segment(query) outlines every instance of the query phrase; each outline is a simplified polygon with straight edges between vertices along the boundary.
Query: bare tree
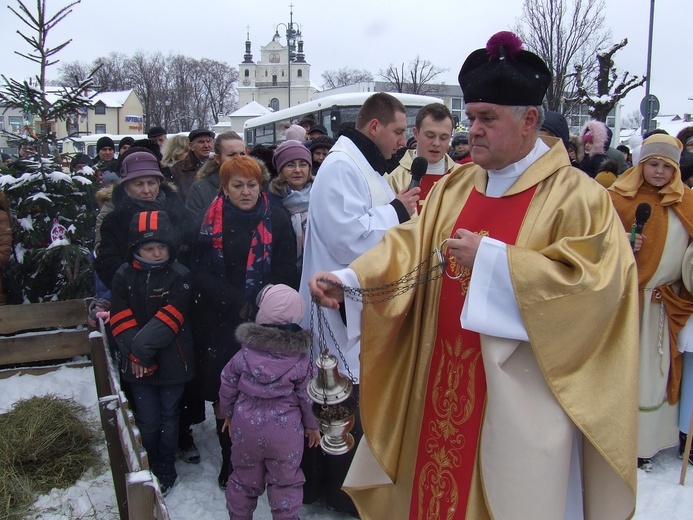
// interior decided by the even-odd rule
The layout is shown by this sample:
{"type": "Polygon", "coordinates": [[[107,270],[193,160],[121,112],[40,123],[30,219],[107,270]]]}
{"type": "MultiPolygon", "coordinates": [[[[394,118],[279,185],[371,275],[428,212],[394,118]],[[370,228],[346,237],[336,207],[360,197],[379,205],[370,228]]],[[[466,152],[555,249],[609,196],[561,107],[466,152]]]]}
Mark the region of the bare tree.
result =
{"type": "Polygon", "coordinates": [[[629,129],[638,129],[642,122],[642,116],[638,110],[633,110],[632,112],[621,118],[621,127],[629,129]]]}
{"type": "Polygon", "coordinates": [[[238,71],[224,63],[217,61],[204,58],[201,62],[202,72],[201,81],[207,98],[213,124],[218,123],[220,116],[229,113],[235,109],[236,105],[236,87],[238,80],[238,71]]]}
{"type": "Polygon", "coordinates": [[[328,70],[322,73],[323,89],[330,89],[362,82],[369,82],[374,80],[373,75],[368,71],[364,69],[351,69],[346,67],[338,70],[328,70]]]}
{"type": "Polygon", "coordinates": [[[423,95],[433,95],[441,93],[445,90],[445,86],[441,83],[434,83],[435,78],[447,70],[436,66],[429,60],[420,58],[418,55],[407,66],[403,63],[398,67],[392,64],[386,69],[379,72],[380,76],[388,82],[389,91],[423,95]]]}
{"type": "Polygon", "coordinates": [[[69,62],[62,64],[59,68],[59,72],[60,76],[56,82],[58,86],[71,87],[75,86],[90,74],[90,67],[84,62],[75,61],[73,62],[69,62]]]}
{"type": "MultiPolygon", "coordinates": [[[[131,57],[114,53],[93,62],[92,67],[99,67],[94,76],[95,82],[103,90],[112,91],[134,89],[143,105],[144,113],[144,126],[162,125],[170,132],[188,131],[198,127],[206,127],[219,121],[220,116],[233,110],[236,100],[238,73],[236,69],[222,62],[206,59],[199,60],[181,55],[170,55],[165,57],[160,53],[138,53],[131,57]]],[[[83,62],[73,62],[62,65],[58,84],[65,85],[74,84],[75,78],[85,77],[91,67],[83,62]]]]}
{"type": "Polygon", "coordinates": [[[131,88],[132,82],[128,68],[128,57],[121,53],[112,52],[106,57],[95,60],[93,66],[100,66],[99,70],[95,75],[95,81],[103,90],[114,91],[127,90],[131,88]]]}
{"type": "Polygon", "coordinates": [[[131,78],[129,78],[126,68],[127,56],[117,53],[112,53],[105,57],[96,60],[90,65],[84,62],[76,61],[63,63],[59,68],[59,76],[56,82],[58,85],[68,87],[76,84],[84,79],[94,71],[94,83],[104,90],[110,91],[125,90],[131,88],[131,78]]]}
{"type": "Polygon", "coordinates": [[[628,39],[623,39],[622,41],[597,54],[598,70],[596,77],[596,89],[587,86],[593,81],[582,76],[580,66],[577,66],[577,91],[579,102],[589,106],[589,113],[592,118],[605,122],[610,111],[632,90],[644,84],[646,78],[632,75],[627,71],[620,76],[613,62],[613,55],[628,44],[628,39]]]}
{"type": "Polygon", "coordinates": [[[161,120],[162,114],[161,102],[163,95],[166,75],[165,62],[163,55],[159,52],[147,55],[140,51],[126,62],[127,75],[131,82],[132,87],[136,92],[143,106],[144,114],[144,127],[147,128],[161,120]]]}
{"type": "Polygon", "coordinates": [[[523,13],[514,29],[528,48],[540,56],[552,72],[553,80],[546,93],[546,105],[549,110],[565,112],[563,105],[565,98],[574,99],[576,88],[575,66],[580,66],[584,78],[595,72],[594,58],[599,47],[611,37],[610,31],[605,29],[603,12],[605,8],[605,0],[523,0],[523,13]]]}

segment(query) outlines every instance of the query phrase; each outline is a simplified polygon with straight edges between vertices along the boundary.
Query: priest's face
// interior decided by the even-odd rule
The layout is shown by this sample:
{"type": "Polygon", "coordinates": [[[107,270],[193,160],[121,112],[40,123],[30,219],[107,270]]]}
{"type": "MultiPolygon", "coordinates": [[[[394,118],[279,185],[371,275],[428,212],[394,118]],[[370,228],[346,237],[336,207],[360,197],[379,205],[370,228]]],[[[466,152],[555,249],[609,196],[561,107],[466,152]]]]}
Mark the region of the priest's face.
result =
{"type": "Polygon", "coordinates": [[[536,133],[535,127],[538,115],[536,108],[531,107],[525,110],[518,119],[518,114],[514,112],[513,107],[480,102],[474,102],[466,104],[466,113],[468,117],[470,126],[469,135],[469,142],[472,161],[487,170],[491,169],[496,170],[501,169],[520,160],[527,155],[534,145],[536,133]]]}

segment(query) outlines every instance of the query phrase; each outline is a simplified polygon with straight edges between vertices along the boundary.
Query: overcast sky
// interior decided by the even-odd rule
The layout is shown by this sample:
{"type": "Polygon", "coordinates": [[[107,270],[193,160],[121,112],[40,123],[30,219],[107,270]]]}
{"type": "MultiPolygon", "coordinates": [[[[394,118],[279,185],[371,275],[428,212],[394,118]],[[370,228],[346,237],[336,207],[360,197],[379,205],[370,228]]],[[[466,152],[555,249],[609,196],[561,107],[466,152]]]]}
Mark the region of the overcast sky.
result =
{"type": "MultiPolygon", "coordinates": [[[[378,77],[378,71],[393,63],[407,62],[417,55],[449,70],[440,77],[447,83],[455,83],[461,64],[470,52],[485,45],[488,38],[495,32],[512,28],[521,14],[521,0],[322,0],[293,0],[294,20],[302,29],[306,59],[310,65],[313,84],[321,86],[321,72],[344,67],[366,69],[378,77]]],[[[117,0],[83,0],[49,35],[48,44],[54,46],[72,37],[72,42],[57,57],[64,62],[77,60],[89,62],[114,51],[130,56],[139,50],[178,53],[197,58],[205,57],[226,62],[236,67],[243,59],[246,30],[249,25],[254,60],[260,60],[260,47],[271,40],[277,24],[289,22],[289,0],[117,0]]],[[[661,101],[660,114],[693,112],[693,67],[690,58],[690,28],[693,21],[693,0],[656,0],[652,64],[651,92],[661,101]]],[[[629,45],[614,55],[618,70],[642,75],[646,72],[650,4],[649,0],[606,0],[605,16],[614,42],[628,37],[629,45]]],[[[0,73],[12,78],[23,78],[36,73],[36,66],[14,54],[15,49],[27,53],[29,48],[16,32],[21,23],[6,7],[17,7],[17,2],[4,0],[0,12],[0,73]]],[[[624,115],[637,109],[646,89],[641,86],[626,97],[624,115]]],[[[47,0],[50,13],[67,4],[68,0],[47,0]]],[[[48,74],[50,79],[59,76],[57,64],[48,74]]],[[[28,6],[35,7],[35,0],[23,0],[28,6]]]]}

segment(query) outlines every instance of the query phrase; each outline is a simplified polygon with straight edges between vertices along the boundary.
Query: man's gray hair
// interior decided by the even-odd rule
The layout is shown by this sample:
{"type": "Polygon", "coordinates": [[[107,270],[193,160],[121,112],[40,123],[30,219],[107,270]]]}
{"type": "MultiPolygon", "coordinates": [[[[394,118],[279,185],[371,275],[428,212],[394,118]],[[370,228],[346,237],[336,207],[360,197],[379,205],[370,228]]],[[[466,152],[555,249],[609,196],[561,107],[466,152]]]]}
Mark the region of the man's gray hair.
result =
{"type": "MultiPolygon", "coordinates": [[[[533,106],[511,106],[512,113],[514,118],[518,121],[523,117],[528,109],[533,106]]],[[[539,105],[534,107],[538,110],[538,119],[536,124],[535,129],[538,132],[541,128],[545,120],[545,111],[543,106],[539,105]]]]}

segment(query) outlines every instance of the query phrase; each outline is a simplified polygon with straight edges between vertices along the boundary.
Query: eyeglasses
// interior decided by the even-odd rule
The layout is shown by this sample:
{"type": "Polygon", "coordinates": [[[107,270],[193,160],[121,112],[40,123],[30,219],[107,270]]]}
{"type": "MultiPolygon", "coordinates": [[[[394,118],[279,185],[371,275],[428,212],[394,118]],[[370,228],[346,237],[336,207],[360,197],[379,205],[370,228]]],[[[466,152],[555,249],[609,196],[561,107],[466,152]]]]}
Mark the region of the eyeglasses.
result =
{"type": "Polygon", "coordinates": [[[286,164],[285,164],[284,168],[294,169],[298,168],[303,169],[309,169],[310,167],[309,163],[308,163],[304,161],[300,161],[299,163],[294,162],[290,162],[286,164]]]}

